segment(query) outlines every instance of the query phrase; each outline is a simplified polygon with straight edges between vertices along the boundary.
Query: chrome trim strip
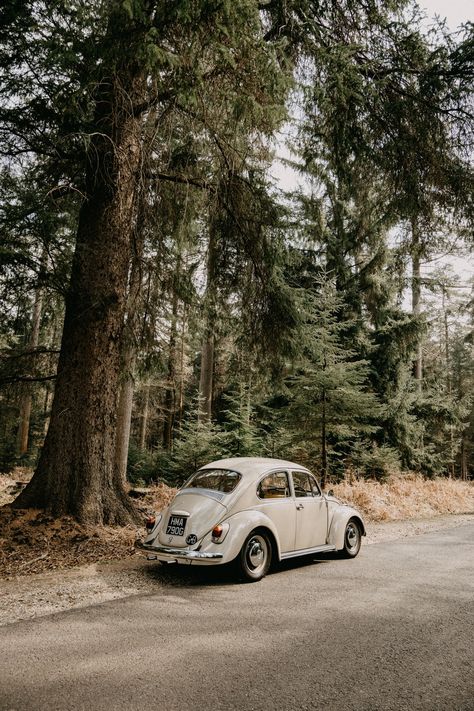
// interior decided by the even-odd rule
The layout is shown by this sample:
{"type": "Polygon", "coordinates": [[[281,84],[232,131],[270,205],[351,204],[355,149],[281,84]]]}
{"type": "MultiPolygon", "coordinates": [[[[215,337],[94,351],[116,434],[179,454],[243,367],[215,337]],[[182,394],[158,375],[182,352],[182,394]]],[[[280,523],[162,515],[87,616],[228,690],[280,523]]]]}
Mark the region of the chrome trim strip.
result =
{"type": "Polygon", "coordinates": [[[182,559],[222,559],[224,554],[218,553],[212,553],[200,551],[166,547],[162,546],[156,546],[144,543],[140,540],[135,542],[135,548],[145,552],[150,552],[170,556],[175,559],[177,558],[182,559]]]}
{"type": "Polygon", "coordinates": [[[300,556],[307,555],[315,553],[332,552],[336,551],[336,547],[330,544],[326,544],[312,548],[302,549],[281,554],[281,560],[283,560],[300,556]]]}

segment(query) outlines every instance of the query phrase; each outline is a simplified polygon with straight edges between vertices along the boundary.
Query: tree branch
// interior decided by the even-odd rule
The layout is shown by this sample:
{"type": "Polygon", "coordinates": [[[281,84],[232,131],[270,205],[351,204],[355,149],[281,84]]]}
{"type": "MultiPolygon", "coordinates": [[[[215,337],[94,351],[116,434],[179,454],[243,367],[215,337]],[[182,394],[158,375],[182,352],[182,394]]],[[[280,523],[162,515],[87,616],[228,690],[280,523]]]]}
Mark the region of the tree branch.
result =
{"type": "Polygon", "coordinates": [[[179,184],[190,185],[215,193],[217,190],[216,185],[205,180],[186,176],[181,174],[170,174],[159,172],[148,175],[147,177],[152,180],[161,180],[168,181],[179,184]]]}
{"type": "Polygon", "coordinates": [[[55,380],[57,376],[56,375],[42,376],[10,376],[0,377],[0,385],[6,385],[15,383],[20,382],[24,382],[28,383],[33,382],[43,382],[55,380]]]}

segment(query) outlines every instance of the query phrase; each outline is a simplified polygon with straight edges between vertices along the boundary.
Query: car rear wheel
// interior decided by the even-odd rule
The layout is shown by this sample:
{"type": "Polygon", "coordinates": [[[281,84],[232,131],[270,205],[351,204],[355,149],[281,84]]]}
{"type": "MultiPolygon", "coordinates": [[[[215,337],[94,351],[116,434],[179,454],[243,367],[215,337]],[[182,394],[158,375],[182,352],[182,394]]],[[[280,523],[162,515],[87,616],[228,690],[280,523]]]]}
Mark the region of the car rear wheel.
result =
{"type": "Polygon", "coordinates": [[[341,555],[346,558],[353,558],[357,556],[360,550],[361,544],[361,530],[359,525],[355,519],[350,519],[346,525],[344,536],[344,547],[341,552],[341,555]]]}
{"type": "Polygon", "coordinates": [[[256,582],[262,579],[268,571],[271,565],[272,551],[271,543],[267,534],[263,531],[259,530],[254,530],[247,538],[243,546],[237,559],[239,573],[241,578],[247,582],[256,582]]]}

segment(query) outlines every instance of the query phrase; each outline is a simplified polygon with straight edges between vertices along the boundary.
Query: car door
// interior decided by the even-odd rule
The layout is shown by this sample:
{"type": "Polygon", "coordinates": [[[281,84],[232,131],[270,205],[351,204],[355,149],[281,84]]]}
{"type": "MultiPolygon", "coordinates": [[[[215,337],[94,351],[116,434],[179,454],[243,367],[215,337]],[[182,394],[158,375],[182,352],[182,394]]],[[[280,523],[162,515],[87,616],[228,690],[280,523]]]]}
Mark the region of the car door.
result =
{"type": "Polygon", "coordinates": [[[278,533],[281,553],[292,551],[294,546],[296,521],[296,516],[294,500],[291,496],[289,480],[289,476],[287,471],[275,471],[266,475],[259,482],[257,488],[257,495],[259,500],[259,504],[256,508],[261,511],[272,520],[278,533]]]}
{"type": "Polygon", "coordinates": [[[296,512],[295,550],[302,550],[326,544],[327,540],[327,504],[314,477],[306,471],[291,471],[296,512]]]}

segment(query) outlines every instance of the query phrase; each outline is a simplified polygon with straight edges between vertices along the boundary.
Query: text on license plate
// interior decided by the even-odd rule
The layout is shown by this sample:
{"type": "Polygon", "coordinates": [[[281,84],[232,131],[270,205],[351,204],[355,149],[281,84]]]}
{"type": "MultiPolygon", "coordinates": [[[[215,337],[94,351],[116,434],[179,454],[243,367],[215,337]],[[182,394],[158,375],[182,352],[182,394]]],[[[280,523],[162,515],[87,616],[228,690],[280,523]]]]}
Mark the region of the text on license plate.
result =
{"type": "Polygon", "coordinates": [[[187,517],[183,516],[179,516],[171,515],[167,526],[166,533],[167,535],[178,536],[183,536],[187,520],[187,517]]]}

